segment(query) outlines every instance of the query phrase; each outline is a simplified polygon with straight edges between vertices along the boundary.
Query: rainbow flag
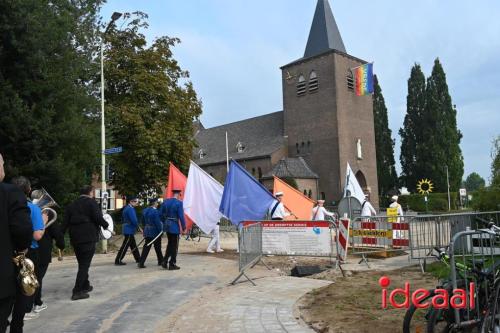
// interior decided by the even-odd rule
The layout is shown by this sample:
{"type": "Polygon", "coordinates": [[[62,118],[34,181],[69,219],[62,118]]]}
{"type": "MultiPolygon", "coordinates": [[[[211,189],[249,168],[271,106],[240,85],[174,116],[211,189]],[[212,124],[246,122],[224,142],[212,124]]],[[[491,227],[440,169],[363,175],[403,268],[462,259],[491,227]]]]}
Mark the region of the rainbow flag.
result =
{"type": "Polygon", "coordinates": [[[373,81],[373,63],[369,63],[364,65],[354,68],[355,86],[356,95],[360,96],[372,94],[374,90],[373,81]]]}

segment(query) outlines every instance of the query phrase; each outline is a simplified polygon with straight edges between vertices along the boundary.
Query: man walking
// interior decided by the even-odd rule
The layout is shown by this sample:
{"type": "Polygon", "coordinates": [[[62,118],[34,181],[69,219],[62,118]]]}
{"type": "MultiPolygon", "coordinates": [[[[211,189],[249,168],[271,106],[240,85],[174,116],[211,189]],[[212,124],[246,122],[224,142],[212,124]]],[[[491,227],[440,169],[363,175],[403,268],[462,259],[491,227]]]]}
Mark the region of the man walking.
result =
{"type": "MultiPolygon", "coordinates": [[[[26,255],[34,264],[35,274],[38,278],[39,272],[39,258],[38,241],[43,237],[47,220],[47,215],[43,214],[43,216],[40,208],[29,200],[28,200],[27,204],[30,211],[33,233],[33,239],[26,255]]],[[[38,317],[38,314],[32,311],[34,302],[34,295],[31,296],[19,295],[16,299],[14,306],[11,323],[11,332],[22,332],[24,320],[30,320],[38,317]]],[[[31,191],[31,182],[25,177],[19,176],[12,179],[12,184],[16,186],[24,192],[26,198],[29,198],[31,191]]]]}
{"type": "Polygon", "coordinates": [[[16,289],[21,294],[16,283],[16,270],[12,258],[14,252],[26,252],[31,243],[32,237],[32,225],[30,217],[30,211],[27,205],[26,197],[17,187],[12,185],[3,183],[5,177],[4,166],[4,160],[0,153],[0,333],[5,332],[8,325],[8,321],[16,296],[16,289]]]}
{"type": "Polygon", "coordinates": [[[181,268],[176,265],[176,260],[178,249],[179,233],[185,232],[186,226],[184,215],[183,204],[179,199],[181,190],[174,188],[173,193],[174,197],[166,200],[162,205],[160,210],[160,214],[165,225],[165,230],[167,233],[168,243],[162,266],[163,268],[167,269],[167,263],[169,270],[177,270],[181,268]],[[170,258],[170,262],[168,263],[169,258],[170,258]]]}
{"type": "Polygon", "coordinates": [[[80,197],[78,198],[66,208],[62,231],[64,233],[69,230],[70,241],[74,249],[78,264],[78,270],[71,300],[77,300],[89,298],[89,293],[94,289],[90,284],[88,271],[93,257],[95,253],[96,243],[98,240],[99,227],[108,228],[108,223],[104,220],[102,212],[97,203],[93,197],[94,187],[87,185],[80,190],[80,197]]]}
{"type": "Polygon", "coordinates": [[[365,194],[365,199],[363,203],[362,202],[361,212],[361,216],[364,217],[369,217],[374,216],[377,214],[376,211],[369,201],[369,195],[367,194],[365,194]]]}
{"type": "Polygon", "coordinates": [[[317,200],[317,205],[312,210],[311,220],[321,220],[321,221],[325,220],[325,216],[328,216],[333,217],[335,214],[326,210],[324,207],[324,204],[325,200],[317,200]]]}
{"type": "Polygon", "coordinates": [[[149,199],[150,206],[143,211],[145,245],[143,248],[139,264],[138,265],[139,268],[145,268],[145,265],[144,265],[152,245],[154,245],[159,267],[163,261],[163,256],[161,248],[161,238],[163,231],[163,225],[160,218],[160,215],[157,209],[158,205],[158,198],[149,199]]]}
{"type": "Polygon", "coordinates": [[[142,233],[142,230],[139,225],[135,209],[139,202],[137,196],[131,196],[127,198],[128,204],[123,210],[122,214],[123,226],[123,233],[124,239],[115,259],[115,265],[127,265],[122,261],[129,247],[130,247],[136,263],[140,263],[140,255],[135,239],[135,234],[138,228],[142,233]]]}

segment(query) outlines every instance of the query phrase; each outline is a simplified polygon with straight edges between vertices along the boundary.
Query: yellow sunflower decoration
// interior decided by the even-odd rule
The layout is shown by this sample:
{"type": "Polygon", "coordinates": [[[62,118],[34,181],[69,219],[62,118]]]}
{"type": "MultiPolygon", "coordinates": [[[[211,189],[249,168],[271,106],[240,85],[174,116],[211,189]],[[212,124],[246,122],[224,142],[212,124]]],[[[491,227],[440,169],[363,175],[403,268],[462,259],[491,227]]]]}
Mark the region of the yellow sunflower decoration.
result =
{"type": "Polygon", "coordinates": [[[423,179],[417,182],[417,189],[420,194],[424,195],[428,195],[433,189],[433,185],[430,179],[423,179]]]}

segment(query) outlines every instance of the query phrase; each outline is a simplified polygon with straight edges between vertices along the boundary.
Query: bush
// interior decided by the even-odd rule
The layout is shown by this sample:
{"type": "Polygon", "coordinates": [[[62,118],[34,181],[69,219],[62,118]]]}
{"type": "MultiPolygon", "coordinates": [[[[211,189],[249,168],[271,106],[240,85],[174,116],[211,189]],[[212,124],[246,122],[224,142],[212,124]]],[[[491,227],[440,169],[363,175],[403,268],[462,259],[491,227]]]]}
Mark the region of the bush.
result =
{"type": "Polygon", "coordinates": [[[484,188],[477,191],[472,194],[472,199],[471,204],[474,209],[480,211],[495,211],[500,210],[500,187],[487,187],[489,188],[484,188]]]}
{"type": "MultiPolygon", "coordinates": [[[[399,202],[402,206],[404,210],[412,210],[418,212],[427,212],[426,205],[424,198],[424,195],[416,194],[410,194],[412,195],[399,196],[399,202]]],[[[431,193],[427,195],[428,201],[427,203],[429,212],[448,212],[448,193],[431,193]]],[[[459,201],[458,192],[450,192],[451,206],[452,211],[458,209],[457,204],[459,201]]]]}

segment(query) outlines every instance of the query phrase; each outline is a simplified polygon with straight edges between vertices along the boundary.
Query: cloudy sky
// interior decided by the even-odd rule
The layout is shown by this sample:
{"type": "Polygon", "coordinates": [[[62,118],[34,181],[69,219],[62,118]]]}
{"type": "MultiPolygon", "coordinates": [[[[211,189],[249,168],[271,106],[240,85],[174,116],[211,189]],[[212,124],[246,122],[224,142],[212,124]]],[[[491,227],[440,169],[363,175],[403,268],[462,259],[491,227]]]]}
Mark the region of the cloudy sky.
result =
{"type": "MultiPolygon", "coordinates": [[[[378,1],[368,0],[349,1],[329,0],[348,53],[374,63],[374,70],[379,78],[389,112],[389,124],[396,142],[396,160],[399,161],[400,140],[397,130],[402,126],[406,108],[407,80],[412,66],[415,62],[420,63],[426,76],[430,75],[434,58],[439,57],[444,67],[451,96],[458,109],[458,125],[464,136],[461,145],[465,162],[465,176],[474,171],[489,181],[491,160],[490,153],[492,139],[500,133],[500,45],[500,0],[469,1],[465,0],[427,0],[411,1],[389,0],[378,1]]],[[[184,69],[188,70],[196,90],[203,103],[202,122],[207,128],[276,111],[282,110],[281,80],[279,67],[303,56],[316,4],[316,0],[114,0],[108,0],[101,14],[107,19],[113,11],[127,12],[139,10],[149,14],[150,29],[145,33],[149,40],[166,35],[180,38],[183,42],[174,50],[174,55],[184,69]]]]}

